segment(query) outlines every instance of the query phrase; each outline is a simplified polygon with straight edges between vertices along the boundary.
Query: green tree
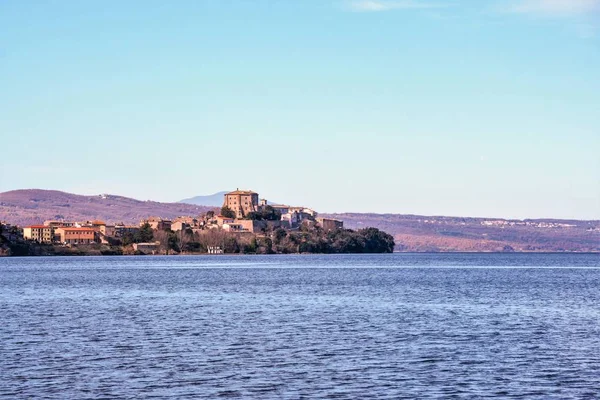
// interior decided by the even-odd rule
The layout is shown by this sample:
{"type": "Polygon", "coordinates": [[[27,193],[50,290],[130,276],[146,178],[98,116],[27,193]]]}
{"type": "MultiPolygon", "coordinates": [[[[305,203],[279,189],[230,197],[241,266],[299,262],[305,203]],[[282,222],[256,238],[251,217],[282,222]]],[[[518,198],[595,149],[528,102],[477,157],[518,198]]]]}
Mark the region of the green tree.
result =
{"type": "Polygon", "coordinates": [[[281,228],[277,228],[273,233],[274,244],[279,245],[283,239],[287,236],[287,233],[285,229],[281,228]]]}
{"type": "Polygon", "coordinates": [[[141,226],[138,232],[134,235],[136,243],[147,243],[152,241],[154,236],[153,231],[149,223],[146,222],[146,223],[141,226]]]}
{"type": "Polygon", "coordinates": [[[174,232],[169,230],[167,239],[168,249],[172,250],[176,252],[180,252],[179,240],[178,235],[174,232]]]}
{"type": "Polygon", "coordinates": [[[394,237],[376,228],[370,227],[356,231],[362,237],[364,241],[364,248],[363,252],[368,253],[390,253],[394,251],[395,244],[394,237]]]}
{"type": "Polygon", "coordinates": [[[249,242],[244,244],[242,248],[244,254],[253,254],[257,252],[258,245],[257,240],[255,235],[249,242]]]}
{"type": "Polygon", "coordinates": [[[270,238],[266,237],[261,239],[258,244],[259,244],[259,248],[257,249],[257,253],[264,254],[272,254],[274,253],[272,240],[270,238]]]}
{"type": "Polygon", "coordinates": [[[332,252],[339,253],[360,253],[364,252],[364,239],[354,231],[349,229],[339,229],[334,231],[330,231],[328,237],[331,244],[331,248],[332,252]]]}
{"type": "Polygon", "coordinates": [[[221,209],[221,215],[227,218],[236,218],[236,215],[234,211],[232,210],[227,206],[223,206],[221,209]]]}
{"type": "Polygon", "coordinates": [[[281,219],[281,212],[271,206],[267,205],[259,211],[251,212],[246,215],[245,219],[252,220],[258,220],[277,221],[281,219]]]}
{"type": "Polygon", "coordinates": [[[187,242],[182,246],[182,250],[188,252],[193,252],[197,253],[202,252],[206,252],[207,250],[201,243],[197,242],[187,242]]]}
{"type": "Polygon", "coordinates": [[[121,242],[123,246],[127,246],[131,244],[135,243],[135,238],[133,233],[129,232],[125,232],[122,236],[121,238],[121,242]]]}
{"type": "Polygon", "coordinates": [[[224,238],[223,243],[223,247],[222,249],[224,253],[239,253],[240,251],[240,247],[238,242],[235,237],[231,236],[228,236],[224,238]]]}

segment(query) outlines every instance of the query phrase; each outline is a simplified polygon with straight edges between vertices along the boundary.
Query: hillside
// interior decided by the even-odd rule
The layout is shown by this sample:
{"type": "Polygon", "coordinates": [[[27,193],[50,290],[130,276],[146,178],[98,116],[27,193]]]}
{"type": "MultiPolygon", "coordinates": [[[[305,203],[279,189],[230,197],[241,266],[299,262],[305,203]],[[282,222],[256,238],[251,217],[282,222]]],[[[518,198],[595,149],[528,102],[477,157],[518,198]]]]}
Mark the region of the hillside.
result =
{"type": "Polygon", "coordinates": [[[343,213],[323,215],[343,220],[345,227],[355,229],[370,226],[378,228],[395,236],[397,251],[430,252],[469,251],[564,251],[596,252],[600,251],[600,221],[558,220],[547,219],[529,220],[511,220],[492,218],[433,217],[412,215],[343,213]]]}
{"type": "Polygon", "coordinates": [[[150,201],[142,201],[120,196],[110,195],[85,196],[50,190],[29,189],[31,190],[18,190],[0,193],[0,219],[14,224],[25,225],[39,223],[49,219],[61,219],[78,221],[94,219],[99,219],[108,222],[123,222],[127,224],[137,224],[143,218],[154,215],[166,218],[172,218],[183,215],[190,215],[194,216],[213,208],[204,206],[176,203],[162,203],[150,201]]]}

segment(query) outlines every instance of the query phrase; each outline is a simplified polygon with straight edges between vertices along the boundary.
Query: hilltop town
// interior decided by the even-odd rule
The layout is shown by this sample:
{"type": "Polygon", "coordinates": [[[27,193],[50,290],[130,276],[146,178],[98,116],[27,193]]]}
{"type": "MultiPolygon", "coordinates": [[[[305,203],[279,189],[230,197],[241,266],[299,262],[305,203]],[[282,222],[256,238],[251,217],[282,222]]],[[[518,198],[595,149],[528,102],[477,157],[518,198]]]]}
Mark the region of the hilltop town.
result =
{"type": "MultiPolygon", "coordinates": [[[[43,225],[45,221],[55,221],[68,227],[70,220],[74,227],[96,227],[100,232],[93,242],[101,243],[103,230],[112,243],[129,242],[140,227],[141,221],[159,221],[162,228],[169,228],[182,244],[182,248],[197,246],[186,242],[201,242],[200,249],[207,245],[208,228],[213,236],[218,232],[232,236],[249,252],[253,247],[246,245],[253,233],[261,240],[261,229],[279,224],[290,232],[292,238],[298,239],[303,228],[299,220],[309,225],[311,215],[316,226],[319,218],[342,221],[344,228],[358,231],[367,227],[373,227],[395,236],[395,251],[414,252],[600,252],[600,221],[585,220],[529,219],[522,220],[494,218],[365,213],[315,213],[311,208],[288,206],[266,202],[273,209],[281,212],[281,222],[265,222],[273,219],[273,211],[247,215],[255,210],[244,210],[241,218],[234,214],[233,219],[218,221],[227,191],[218,193],[219,203],[210,202],[190,204],[143,201],[111,194],[95,195],[80,195],[51,190],[27,189],[0,193],[0,221],[5,221],[4,235],[23,241],[22,226],[43,225]],[[188,240],[190,228],[195,236],[188,240]],[[221,230],[213,229],[220,224],[221,230]],[[294,228],[286,228],[290,223],[294,228]]],[[[83,247],[71,248],[60,247],[58,237],[53,247],[46,247],[40,251],[48,252],[54,250],[76,252],[83,247]]],[[[103,244],[102,252],[121,251],[113,245],[103,244]]],[[[302,251],[309,251],[311,240],[301,239],[302,251]]],[[[300,244],[295,247],[288,243],[286,251],[298,253],[300,244]]],[[[156,230],[154,235],[164,241],[164,230],[156,230]]],[[[134,251],[131,245],[123,246],[125,254],[134,251]]],[[[158,252],[166,252],[167,248],[164,244],[158,252]]],[[[274,251],[284,251],[280,248],[274,245],[274,251]]],[[[257,252],[266,250],[259,245],[257,252]]]]}
{"type": "Polygon", "coordinates": [[[0,225],[0,236],[5,254],[34,255],[61,254],[161,254],[188,253],[270,253],[321,252],[392,252],[394,247],[393,238],[376,229],[354,231],[344,229],[342,220],[319,217],[317,212],[307,207],[271,204],[266,199],[260,199],[258,193],[240,189],[224,194],[223,205],[220,210],[210,210],[195,216],[181,216],[174,219],[152,216],[142,219],[137,225],[91,220],[81,222],[61,220],[47,220],[42,223],[21,227],[7,223],[0,225]],[[386,242],[381,246],[373,242],[380,239],[386,242]]]}

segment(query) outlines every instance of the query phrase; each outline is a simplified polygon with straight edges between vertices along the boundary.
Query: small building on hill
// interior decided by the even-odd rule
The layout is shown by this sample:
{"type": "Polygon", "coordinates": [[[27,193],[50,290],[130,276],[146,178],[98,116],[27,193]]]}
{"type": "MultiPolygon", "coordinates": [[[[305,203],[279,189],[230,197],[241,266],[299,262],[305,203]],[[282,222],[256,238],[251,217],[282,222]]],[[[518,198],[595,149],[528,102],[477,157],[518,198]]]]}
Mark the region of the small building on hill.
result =
{"type": "Polygon", "coordinates": [[[140,252],[146,254],[155,254],[159,251],[160,242],[153,242],[151,243],[135,243],[134,242],[133,247],[136,252],[140,252]]]}
{"type": "Polygon", "coordinates": [[[236,219],[234,218],[227,217],[220,215],[216,215],[218,216],[214,217],[219,227],[222,227],[227,224],[231,224],[235,222],[236,219]]]}
{"type": "Polygon", "coordinates": [[[58,242],[66,244],[89,244],[95,242],[96,238],[96,230],[91,227],[59,227],[61,228],[56,228],[55,233],[58,238],[58,242]]]}
{"type": "Polygon", "coordinates": [[[118,224],[109,229],[107,226],[106,233],[107,231],[106,236],[109,236],[118,238],[122,237],[127,234],[130,234],[135,235],[138,231],[139,233],[140,227],[138,226],[127,226],[122,224],[118,224]],[[111,233],[113,234],[108,234],[111,233]]]}
{"type": "Polygon", "coordinates": [[[171,228],[172,222],[171,220],[163,219],[159,217],[150,217],[150,218],[140,221],[140,227],[144,225],[146,223],[148,223],[153,230],[170,230],[171,228]]]}
{"type": "Polygon", "coordinates": [[[23,228],[23,235],[24,239],[36,241],[40,243],[53,243],[54,239],[55,228],[51,226],[41,225],[31,225],[23,228]]]}
{"type": "Polygon", "coordinates": [[[261,221],[245,220],[236,219],[235,221],[231,221],[223,224],[223,229],[228,232],[247,233],[255,233],[265,224],[261,221]]]}
{"type": "Polygon", "coordinates": [[[180,221],[173,222],[170,229],[175,232],[185,230],[191,227],[192,226],[188,223],[180,220],[180,221]]]}
{"type": "Polygon", "coordinates": [[[343,221],[327,218],[317,218],[317,221],[325,231],[329,231],[338,229],[343,228],[343,221]]]}

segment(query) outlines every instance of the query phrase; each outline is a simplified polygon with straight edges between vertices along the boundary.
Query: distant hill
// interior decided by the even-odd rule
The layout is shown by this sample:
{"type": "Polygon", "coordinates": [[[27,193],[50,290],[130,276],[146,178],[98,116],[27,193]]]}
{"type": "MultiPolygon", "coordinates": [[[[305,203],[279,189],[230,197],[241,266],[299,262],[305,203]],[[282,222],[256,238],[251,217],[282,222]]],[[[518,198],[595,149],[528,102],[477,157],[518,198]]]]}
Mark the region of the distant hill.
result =
{"type": "Polygon", "coordinates": [[[190,215],[194,216],[214,208],[208,207],[178,203],[162,203],[150,201],[142,201],[115,195],[107,195],[85,196],[50,190],[28,189],[30,190],[18,190],[0,193],[0,219],[14,224],[25,225],[40,223],[49,219],[61,219],[79,221],[98,219],[108,222],[123,222],[127,224],[138,224],[141,219],[151,216],[158,216],[166,218],[173,218],[183,215],[190,215]]]}
{"type": "Polygon", "coordinates": [[[193,204],[198,205],[214,207],[222,207],[224,200],[224,196],[228,191],[223,191],[210,195],[203,196],[202,195],[180,200],[179,203],[193,204]]]}
{"type": "Polygon", "coordinates": [[[590,252],[600,252],[600,221],[561,220],[549,219],[523,220],[511,220],[495,218],[473,218],[385,214],[343,213],[339,214],[320,215],[343,220],[345,227],[353,229],[368,227],[375,227],[394,235],[396,242],[396,250],[411,252],[461,252],[524,251],[548,252],[565,251],[590,252]]]}

